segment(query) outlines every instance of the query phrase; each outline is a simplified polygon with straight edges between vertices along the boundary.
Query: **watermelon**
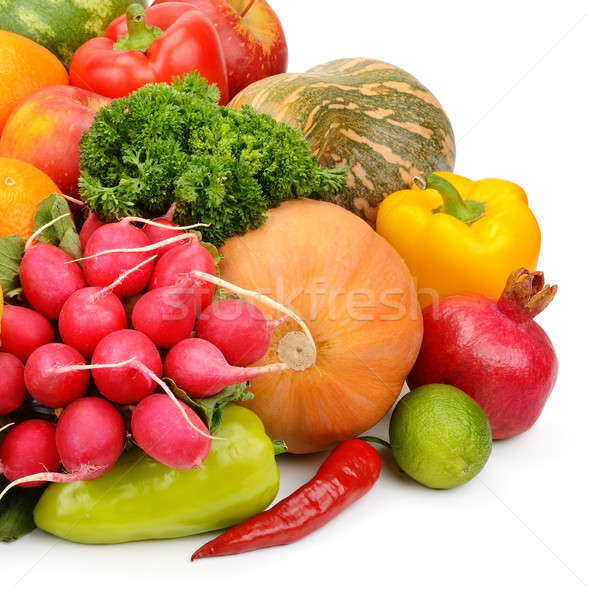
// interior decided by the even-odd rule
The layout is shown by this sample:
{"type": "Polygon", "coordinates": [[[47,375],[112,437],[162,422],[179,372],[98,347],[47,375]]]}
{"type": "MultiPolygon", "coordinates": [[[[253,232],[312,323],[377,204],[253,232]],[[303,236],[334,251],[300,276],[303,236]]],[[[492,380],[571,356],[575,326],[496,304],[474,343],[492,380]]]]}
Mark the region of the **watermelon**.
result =
{"type": "Polygon", "coordinates": [[[346,165],[350,167],[347,190],[331,200],[374,224],[379,203],[391,192],[408,187],[416,175],[437,171],[452,171],[455,160],[455,142],[450,121],[437,100],[430,91],[409,73],[393,65],[368,58],[335,60],[313,68],[305,73],[292,73],[277,75],[255,82],[240,92],[229,104],[236,109],[248,104],[260,112],[269,114],[278,120],[301,130],[308,141],[313,153],[324,166],[331,167],[346,165]]]}
{"type": "MultiPolygon", "coordinates": [[[[115,18],[123,14],[132,0],[0,0],[0,29],[23,35],[45,47],[52,52],[68,67],[72,56],[76,49],[89,39],[103,35],[106,28],[115,18]]],[[[147,0],[135,0],[143,5],[147,6],[147,0]]]]}

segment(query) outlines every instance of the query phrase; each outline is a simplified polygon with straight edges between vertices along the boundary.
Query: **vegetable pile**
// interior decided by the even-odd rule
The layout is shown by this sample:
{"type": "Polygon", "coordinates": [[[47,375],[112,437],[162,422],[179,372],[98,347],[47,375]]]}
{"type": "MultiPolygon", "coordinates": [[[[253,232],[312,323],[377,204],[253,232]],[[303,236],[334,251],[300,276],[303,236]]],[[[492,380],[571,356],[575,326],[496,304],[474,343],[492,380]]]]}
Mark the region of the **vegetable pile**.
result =
{"type": "MultiPolygon", "coordinates": [[[[0,397],[0,413],[20,421],[5,426],[6,436],[0,447],[0,470],[9,483],[0,494],[0,502],[16,485],[27,488],[47,482],[79,482],[97,480],[114,467],[127,444],[134,444],[160,463],[176,470],[192,470],[202,465],[210,452],[212,439],[222,424],[224,407],[231,402],[251,399],[245,383],[250,379],[288,367],[282,363],[249,367],[267,352],[271,331],[284,321],[268,322],[259,309],[234,296],[215,298],[215,283],[230,287],[214,275],[219,256],[214,246],[200,241],[200,231],[184,232],[165,217],[156,221],[134,218],[106,224],[99,222],[82,247],[65,199],[55,194],[41,204],[34,220],[40,227],[23,247],[18,274],[22,287],[16,290],[30,307],[6,305],[2,313],[0,362],[4,368],[6,382],[0,397]],[[235,365],[228,363],[220,348],[201,336],[203,330],[234,359],[235,365]],[[124,304],[135,296],[130,327],[124,304]],[[152,242],[145,231],[161,230],[162,241],[152,242]],[[199,314],[210,307],[198,323],[198,337],[190,338],[199,314]],[[58,325],[58,339],[51,321],[58,325]],[[57,244],[37,241],[42,237],[57,244]]],[[[294,314],[281,306],[286,317],[294,314]]]]}
{"type": "Polygon", "coordinates": [[[42,23],[32,17],[42,0],[28,0],[20,13],[14,0],[0,1],[0,21],[28,37],[0,30],[0,87],[12,86],[0,105],[0,540],[13,541],[36,527],[77,543],[104,544],[184,536],[233,527],[195,552],[192,561],[295,542],[319,528],[370,491],[381,473],[381,459],[371,444],[382,444],[407,476],[430,489],[447,489],[468,483],[486,466],[495,440],[522,434],[535,424],[556,382],[558,363],[550,338],[533,320],[553,299],[558,287],[546,285],[537,265],[541,242],[540,228],[522,187],[497,178],[474,181],[453,173],[455,147],[451,125],[438,100],[415,77],[388,63],[366,58],[332,60],[303,74],[286,74],[287,47],[279,19],[264,0],[183,0],[125,5],[119,0],[99,0],[104,15],[117,17],[100,36],[94,7],[77,14],[74,0],[55,1],[42,23]],[[280,485],[275,455],[308,453],[333,449],[313,479],[268,510],[280,485]],[[359,436],[378,423],[392,408],[388,440],[359,436]],[[52,52],[69,64],[70,76],[52,52]],[[400,397],[406,381],[411,391],[400,397]]]}

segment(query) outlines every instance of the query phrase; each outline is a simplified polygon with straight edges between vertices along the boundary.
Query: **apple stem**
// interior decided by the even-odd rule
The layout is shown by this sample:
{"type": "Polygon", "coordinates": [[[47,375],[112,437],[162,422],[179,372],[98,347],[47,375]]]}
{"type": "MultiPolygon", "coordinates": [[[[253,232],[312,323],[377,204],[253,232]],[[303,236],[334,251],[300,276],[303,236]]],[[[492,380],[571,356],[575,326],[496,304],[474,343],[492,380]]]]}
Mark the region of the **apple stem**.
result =
{"type": "Polygon", "coordinates": [[[244,18],[249,11],[251,9],[255,2],[255,0],[250,0],[250,1],[243,11],[242,12],[240,16],[242,18],[244,18]]]}

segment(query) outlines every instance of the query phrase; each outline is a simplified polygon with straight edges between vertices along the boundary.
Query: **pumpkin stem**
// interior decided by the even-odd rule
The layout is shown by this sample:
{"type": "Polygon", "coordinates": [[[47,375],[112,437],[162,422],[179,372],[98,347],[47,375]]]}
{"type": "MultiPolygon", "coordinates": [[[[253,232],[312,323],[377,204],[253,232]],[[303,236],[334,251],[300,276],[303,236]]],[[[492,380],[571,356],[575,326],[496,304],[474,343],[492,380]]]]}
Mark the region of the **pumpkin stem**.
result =
{"type": "Polygon", "coordinates": [[[463,199],[457,189],[448,181],[438,175],[432,173],[426,176],[418,176],[413,179],[414,183],[421,189],[434,189],[439,192],[443,200],[443,204],[437,208],[432,212],[447,214],[457,219],[466,224],[472,223],[481,217],[485,212],[485,203],[463,199]]]}
{"type": "Polygon", "coordinates": [[[287,333],[281,338],[278,344],[278,357],[280,361],[288,365],[289,368],[296,371],[303,371],[312,366],[315,362],[317,353],[312,338],[310,339],[304,332],[295,330],[287,333]]]}
{"type": "Polygon", "coordinates": [[[514,321],[520,323],[526,322],[532,319],[546,308],[556,295],[558,286],[545,285],[543,272],[538,271],[531,273],[525,268],[521,268],[512,272],[509,276],[503,293],[497,303],[498,308],[505,314],[514,321]]]}
{"type": "Polygon", "coordinates": [[[117,40],[112,47],[116,50],[132,50],[146,52],[151,45],[163,32],[160,28],[146,25],[145,20],[145,10],[143,6],[137,2],[128,6],[126,13],[126,20],[128,33],[117,40]]]}

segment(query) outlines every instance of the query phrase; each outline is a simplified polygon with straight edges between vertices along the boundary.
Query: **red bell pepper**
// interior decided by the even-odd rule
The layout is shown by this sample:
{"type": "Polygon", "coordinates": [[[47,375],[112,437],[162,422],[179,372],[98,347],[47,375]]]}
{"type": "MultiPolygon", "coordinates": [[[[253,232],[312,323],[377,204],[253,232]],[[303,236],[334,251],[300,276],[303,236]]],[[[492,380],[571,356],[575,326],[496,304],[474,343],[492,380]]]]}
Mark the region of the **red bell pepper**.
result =
{"type": "Polygon", "coordinates": [[[195,71],[212,83],[217,85],[221,93],[221,105],[228,102],[228,82],[224,53],[216,31],[200,10],[191,5],[173,2],[150,7],[147,11],[139,4],[130,4],[126,14],[113,21],[106,30],[105,37],[94,38],[85,43],[75,52],[70,67],[71,84],[112,98],[123,97],[148,83],[171,82],[173,77],[195,71]]]}

